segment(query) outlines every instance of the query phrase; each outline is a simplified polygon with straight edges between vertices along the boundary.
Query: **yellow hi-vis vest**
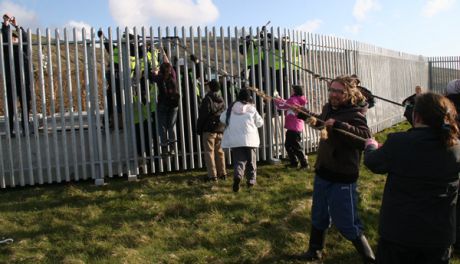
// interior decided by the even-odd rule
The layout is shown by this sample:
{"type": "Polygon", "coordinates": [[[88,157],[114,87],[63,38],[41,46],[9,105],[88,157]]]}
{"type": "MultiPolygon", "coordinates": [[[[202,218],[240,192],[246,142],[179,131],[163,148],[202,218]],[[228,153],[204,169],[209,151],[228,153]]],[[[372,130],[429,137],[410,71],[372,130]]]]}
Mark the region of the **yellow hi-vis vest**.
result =
{"type": "MultiPolygon", "coordinates": [[[[142,120],[146,120],[148,117],[148,113],[150,107],[150,112],[153,113],[156,111],[156,106],[157,104],[155,100],[155,96],[157,89],[157,87],[155,83],[150,83],[149,86],[150,102],[150,106],[149,108],[146,104],[142,104],[142,100],[141,102],[142,120]]],[[[140,122],[140,115],[138,111],[138,107],[137,104],[139,101],[139,96],[135,95],[137,96],[133,96],[133,105],[134,123],[136,124],[140,122]]],[[[153,58],[154,60],[152,62],[152,54],[150,51],[147,53],[147,57],[149,64],[151,61],[153,69],[157,69],[155,68],[158,67],[158,51],[159,50],[155,49],[153,54],[153,58]]],[[[140,65],[141,73],[145,68],[145,63],[143,58],[140,63],[140,65]]],[[[150,74],[152,73],[147,73],[150,74]]]]}
{"type": "Polygon", "coordinates": [[[299,67],[294,66],[295,68],[296,69],[300,69],[302,61],[302,55],[300,53],[300,48],[298,44],[294,43],[291,47],[292,55],[292,62],[299,67]]]}
{"type": "MultiPolygon", "coordinates": [[[[119,48],[117,47],[116,46],[113,50],[113,60],[114,64],[119,64],[119,48]]],[[[130,64],[131,76],[132,78],[135,67],[136,63],[135,56],[130,56],[130,64]]]]}
{"type": "Polygon", "coordinates": [[[278,49],[273,49],[268,52],[269,60],[269,65],[271,68],[275,68],[275,70],[283,69],[284,67],[284,59],[283,61],[284,54],[284,50],[281,50],[281,56],[278,49]]]}
{"type": "MultiPolygon", "coordinates": [[[[159,66],[158,57],[159,53],[158,49],[154,49],[153,51],[153,55],[152,57],[152,52],[150,51],[147,52],[147,60],[151,65],[153,70],[157,69],[159,66]],[[153,61],[152,59],[153,57],[153,61]]],[[[141,72],[144,71],[145,67],[145,62],[143,58],[141,59],[140,60],[140,68],[141,72]]]]}
{"type": "MultiPolygon", "coordinates": [[[[157,89],[157,88],[156,84],[152,83],[151,83],[149,88],[150,98],[150,112],[152,116],[156,110],[156,108],[157,104],[155,100],[155,96],[157,89]]],[[[139,96],[133,96],[133,107],[134,123],[137,124],[140,122],[140,117],[141,119],[138,109],[139,96]]],[[[142,119],[142,121],[147,120],[148,116],[149,108],[147,104],[143,104],[140,100],[141,105],[142,119]]]]}
{"type": "Polygon", "coordinates": [[[258,65],[259,63],[259,54],[261,58],[261,60],[264,60],[264,52],[259,49],[260,48],[255,45],[254,46],[253,51],[253,55],[251,52],[251,48],[248,48],[247,51],[247,66],[258,65]]]}

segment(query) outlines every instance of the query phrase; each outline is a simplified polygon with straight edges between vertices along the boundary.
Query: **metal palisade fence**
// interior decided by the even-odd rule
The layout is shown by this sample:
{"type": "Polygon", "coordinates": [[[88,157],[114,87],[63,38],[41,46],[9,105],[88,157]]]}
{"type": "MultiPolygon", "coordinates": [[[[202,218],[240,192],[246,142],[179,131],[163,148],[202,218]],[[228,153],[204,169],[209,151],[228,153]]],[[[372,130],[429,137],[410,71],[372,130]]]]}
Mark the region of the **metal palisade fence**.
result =
{"type": "Polygon", "coordinates": [[[460,79],[460,56],[453,57],[455,56],[448,57],[429,57],[429,83],[432,90],[440,93],[444,93],[447,83],[455,79],[460,79]]]}
{"type": "MultiPolygon", "coordinates": [[[[0,97],[0,149],[0,188],[87,179],[94,179],[97,184],[103,183],[105,178],[124,175],[133,178],[140,174],[199,168],[204,167],[202,143],[195,128],[200,101],[205,95],[205,82],[215,78],[221,83],[223,96],[228,106],[234,99],[240,88],[248,86],[255,87],[272,96],[289,97],[291,84],[303,85],[308,102],[307,109],[318,113],[327,99],[327,83],[317,76],[330,77],[345,74],[357,74],[362,84],[376,95],[399,102],[413,93],[415,85],[428,86],[428,80],[437,80],[438,71],[429,70],[430,61],[426,58],[388,50],[346,39],[277,28],[207,28],[143,28],[105,29],[102,35],[95,30],[55,30],[19,32],[19,42],[14,44],[12,33],[5,39],[0,38],[0,62],[2,93],[0,97]],[[157,91],[149,76],[162,62],[161,49],[166,52],[176,70],[181,97],[176,128],[177,140],[172,146],[173,154],[165,155],[159,143],[158,113],[156,109],[157,91]]],[[[261,145],[258,151],[258,160],[269,161],[284,156],[284,114],[276,110],[270,102],[264,102],[254,94],[256,107],[265,119],[265,125],[260,129],[261,145]]],[[[376,105],[367,112],[368,123],[374,132],[385,128],[402,120],[403,107],[378,100],[376,105]]],[[[316,150],[320,135],[307,125],[302,138],[306,152],[316,150]]],[[[444,78],[438,85],[444,85],[444,78]]],[[[458,67],[453,70],[458,75],[458,67]]]]}

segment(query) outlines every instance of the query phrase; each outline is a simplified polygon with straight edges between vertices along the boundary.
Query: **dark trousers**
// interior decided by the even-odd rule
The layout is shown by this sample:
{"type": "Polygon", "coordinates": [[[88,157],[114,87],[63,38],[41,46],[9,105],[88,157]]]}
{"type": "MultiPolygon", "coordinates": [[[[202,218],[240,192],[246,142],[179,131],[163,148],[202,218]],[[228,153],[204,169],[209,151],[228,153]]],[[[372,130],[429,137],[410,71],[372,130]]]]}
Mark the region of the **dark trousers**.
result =
{"type": "Polygon", "coordinates": [[[157,108],[158,114],[157,119],[158,117],[158,122],[160,138],[160,144],[163,146],[167,146],[171,143],[176,141],[175,125],[176,125],[178,111],[178,107],[171,108],[171,107],[159,103],[157,108]]]}
{"type": "MultiPolygon", "coordinates": [[[[151,128],[152,138],[151,143],[152,141],[154,153],[151,153],[151,146],[149,145],[148,132],[149,128],[148,127],[148,121],[144,120],[142,124],[143,125],[144,143],[144,150],[146,153],[146,157],[157,155],[158,152],[155,150],[157,143],[157,138],[155,120],[151,120],[151,128]]],[[[135,124],[136,140],[136,144],[137,152],[139,156],[142,156],[142,149],[141,132],[141,128],[140,123],[135,124]]],[[[152,118],[155,118],[155,112],[151,112],[152,118]]]]}
{"type": "Polygon", "coordinates": [[[115,96],[116,110],[118,114],[122,113],[122,104],[121,97],[122,93],[119,81],[119,75],[118,71],[115,71],[114,77],[115,83],[112,83],[111,75],[109,70],[107,73],[106,71],[106,77],[108,85],[107,92],[107,105],[108,109],[109,119],[113,119],[114,102],[113,101],[113,94],[115,94],[115,96]]]}
{"type": "Polygon", "coordinates": [[[407,246],[401,245],[388,241],[380,237],[377,250],[377,257],[376,259],[378,264],[446,264],[450,262],[451,252],[450,247],[421,247],[407,246]]]}
{"type": "Polygon", "coordinates": [[[256,152],[256,148],[250,147],[237,147],[235,148],[231,148],[232,159],[233,163],[234,171],[234,178],[237,178],[241,180],[246,174],[246,179],[247,183],[254,185],[256,182],[257,159],[256,152]]]}
{"type": "MultiPolygon", "coordinates": [[[[20,107],[17,111],[18,116],[23,115],[22,121],[21,123],[23,132],[25,129],[25,125],[29,123],[30,105],[31,101],[31,93],[26,91],[29,89],[26,85],[26,90],[25,98],[23,98],[22,90],[19,78],[16,81],[17,101],[18,99],[20,107]],[[24,117],[23,113],[24,109],[26,111],[26,115],[24,117]],[[26,105],[23,105],[23,99],[25,99],[26,105]]],[[[11,83],[7,83],[7,88],[6,93],[7,91],[8,111],[8,115],[10,130],[11,134],[14,130],[14,115],[15,117],[14,108],[13,87],[11,87],[11,83]]]]}
{"type": "Polygon", "coordinates": [[[312,225],[319,230],[326,230],[332,222],[343,236],[350,241],[356,240],[363,232],[363,227],[358,215],[357,208],[358,194],[356,188],[356,182],[348,184],[332,182],[323,179],[317,175],[314,180],[313,194],[311,216],[312,214],[312,225]]]}
{"type": "Polygon", "coordinates": [[[298,162],[300,162],[301,166],[307,166],[308,163],[306,159],[305,155],[302,150],[301,141],[301,133],[295,131],[289,130],[286,131],[285,144],[285,148],[287,152],[291,165],[296,166],[298,165],[298,162]]]}

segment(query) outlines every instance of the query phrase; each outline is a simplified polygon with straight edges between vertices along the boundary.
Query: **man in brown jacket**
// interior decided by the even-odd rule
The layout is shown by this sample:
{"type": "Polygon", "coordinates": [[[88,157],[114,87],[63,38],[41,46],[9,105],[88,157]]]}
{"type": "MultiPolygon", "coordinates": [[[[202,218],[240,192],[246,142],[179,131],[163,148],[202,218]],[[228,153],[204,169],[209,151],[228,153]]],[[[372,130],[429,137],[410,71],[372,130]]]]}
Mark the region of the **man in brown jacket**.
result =
{"type": "Polygon", "coordinates": [[[309,250],[301,257],[307,260],[316,260],[321,259],[325,241],[326,230],[333,223],[344,237],[352,242],[365,263],[374,263],[375,257],[363,233],[363,227],[357,213],[357,206],[358,194],[356,188],[359,175],[359,167],[362,151],[364,147],[364,142],[349,136],[337,130],[338,129],[346,131],[362,138],[370,138],[371,134],[367,124],[365,114],[367,110],[367,104],[364,97],[357,87],[357,79],[350,76],[340,76],[332,80],[329,89],[329,101],[323,108],[321,114],[317,115],[318,119],[309,117],[301,112],[297,116],[304,119],[314,127],[320,129],[326,128],[328,135],[320,140],[315,168],[316,175],[314,182],[312,210],[312,221],[309,250]]]}

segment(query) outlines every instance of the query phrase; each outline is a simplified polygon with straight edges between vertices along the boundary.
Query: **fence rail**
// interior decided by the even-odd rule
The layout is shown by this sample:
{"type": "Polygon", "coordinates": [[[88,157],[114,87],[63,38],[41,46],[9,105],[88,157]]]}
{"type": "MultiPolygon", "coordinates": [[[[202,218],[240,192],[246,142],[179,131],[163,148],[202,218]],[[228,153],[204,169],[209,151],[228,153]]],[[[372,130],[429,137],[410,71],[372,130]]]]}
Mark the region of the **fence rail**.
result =
{"type": "MultiPolygon", "coordinates": [[[[204,167],[200,135],[194,133],[199,104],[205,93],[204,82],[216,77],[221,83],[223,96],[227,104],[234,100],[236,91],[247,85],[259,88],[269,95],[278,94],[286,99],[290,94],[289,86],[293,84],[302,84],[309,102],[307,108],[318,113],[327,99],[327,84],[314,76],[310,72],[326,77],[356,73],[364,85],[377,95],[398,102],[413,93],[413,88],[417,85],[441,88],[450,77],[458,77],[458,57],[435,59],[401,53],[346,39],[277,28],[240,28],[234,27],[180,28],[141,28],[107,29],[104,36],[99,37],[96,30],[46,30],[44,36],[40,30],[19,33],[19,44],[13,44],[11,32],[6,40],[0,37],[0,64],[2,93],[0,97],[0,171],[0,188],[86,179],[92,179],[101,184],[106,177],[126,175],[133,177],[142,173],[153,173],[176,170],[185,170],[204,167]],[[162,49],[167,52],[176,70],[181,96],[176,129],[178,141],[173,145],[175,155],[165,155],[160,148],[156,88],[149,80],[150,69],[158,67],[159,61],[156,52],[162,49]]],[[[274,110],[271,104],[255,98],[257,108],[264,117],[265,125],[260,131],[261,145],[258,151],[258,159],[268,161],[284,156],[283,114],[274,110]]],[[[368,111],[368,122],[374,133],[402,120],[402,107],[379,100],[375,107],[368,111]]],[[[319,138],[318,133],[307,126],[302,138],[306,152],[315,151],[319,138]]]]}

